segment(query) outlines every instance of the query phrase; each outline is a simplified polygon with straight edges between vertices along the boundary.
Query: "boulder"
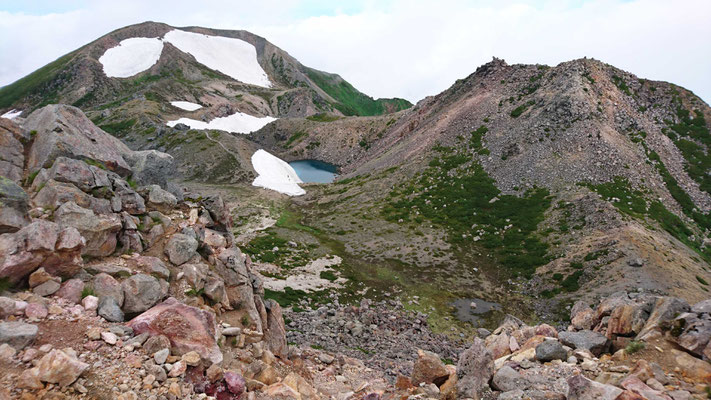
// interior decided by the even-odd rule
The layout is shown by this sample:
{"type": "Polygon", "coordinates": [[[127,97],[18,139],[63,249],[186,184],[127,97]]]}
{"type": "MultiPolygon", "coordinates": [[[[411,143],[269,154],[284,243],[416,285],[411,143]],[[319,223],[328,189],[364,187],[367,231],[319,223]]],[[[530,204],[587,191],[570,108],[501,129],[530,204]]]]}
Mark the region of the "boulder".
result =
{"type": "Polygon", "coordinates": [[[79,279],[71,279],[62,283],[60,288],[55,294],[57,297],[62,298],[72,303],[72,304],[76,304],[80,302],[82,298],[82,293],[84,289],[85,285],[83,281],[79,279]]]}
{"type": "Polygon", "coordinates": [[[65,387],[73,383],[89,366],[89,364],[82,362],[72,355],[68,354],[61,350],[53,349],[39,360],[37,367],[39,371],[39,379],[44,382],[59,384],[61,387],[65,387]]]}
{"type": "MultiPolygon", "coordinates": [[[[211,218],[214,223],[214,227],[222,231],[227,232],[232,226],[231,218],[229,212],[229,210],[226,206],[222,198],[218,195],[211,195],[202,199],[201,203],[206,210],[208,211],[211,218]]],[[[206,227],[212,227],[211,225],[206,227]]]]}
{"type": "Polygon", "coordinates": [[[227,246],[227,241],[225,237],[220,233],[210,229],[205,229],[203,242],[208,245],[214,248],[223,248],[227,246]]]}
{"type": "Polygon", "coordinates": [[[276,356],[284,360],[287,358],[288,350],[286,339],[286,334],[282,312],[280,305],[274,299],[269,299],[265,301],[265,307],[267,311],[267,324],[264,330],[264,342],[269,350],[276,356]]]}
{"type": "Polygon", "coordinates": [[[21,128],[13,122],[4,118],[0,118],[0,176],[3,176],[20,185],[22,179],[24,164],[24,148],[21,142],[30,138],[24,136],[21,128]]]}
{"type": "Polygon", "coordinates": [[[51,295],[55,293],[59,290],[61,286],[59,278],[56,280],[49,280],[37,286],[32,289],[33,293],[38,296],[45,297],[51,295]]]}
{"type": "Polygon", "coordinates": [[[478,399],[492,377],[494,372],[494,364],[491,354],[486,348],[483,341],[479,338],[475,338],[472,346],[461,354],[457,367],[457,391],[460,397],[478,399]]]}
{"type": "Polygon", "coordinates": [[[162,260],[156,257],[150,256],[139,256],[131,259],[129,262],[135,263],[136,267],[145,273],[154,277],[167,280],[170,276],[170,271],[162,260]]]}
{"type": "Polygon", "coordinates": [[[209,269],[208,265],[201,263],[187,263],[182,265],[183,274],[185,279],[190,286],[196,290],[200,290],[204,288],[204,285],[209,269]]]}
{"type": "Polygon", "coordinates": [[[155,277],[143,274],[136,274],[124,280],[121,285],[124,293],[124,301],[122,309],[126,314],[133,314],[140,313],[147,310],[153,306],[165,296],[160,283],[155,277]]]}
{"type": "Polygon", "coordinates": [[[95,177],[93,172],[88,164],[82,161],[64,157],[57,157],[52,166],[47,171],[45,177],[60,182],[68,183],[72,184],[84,192],[88,192],[97,186],[95,177]]]}
{"type": "Polygon", "coordinates": [[[165,246],[165,252],[171,262],[176,265],[181,265],[185,263],[197,254],[196,251],[198,247],[198,242],[193,238],[187,235],[181,234],[174,234],[165,246]]]}
{"type": "Polygon", "coordinates": [[[608,338],[613,338],[613,335],[628,336],[633,336],[640,332],[648,318],[651,308],[647,304],[632,303],[618,306],[613,310],[610,316],[607,327],[607,334],[608,338]]]}
{"type": "Polygon", "coordinates": [[[122,156],[133,152],[118,139],[108,134],[97,127],[86,117],[80,109],[71,106],[54,104],[46,106],[31,113],[27,118],[24,125],[25,129],[37,131],[28,156],[27,167],[31,172],[43,168],[50,168],[57,158],[63,156],[73,159],[92,160],[99,162],[108,169],[122,176],[127,176],[131,174],[131,168],[122,156]]]}
{"type": "Polygon", "coordinates": [[[615,400],[624,391],[614,386],[600,383],[588,379],[581,375],[574,375],[567,380],[568,387],[567,398],[569,400],[615,400]]]}
{"type": "Polygon", "coordinates": [[[41,264],[49,274],[64,277],[71,277],[79,271],[82,262],[81,251],[84,246],[84,242],[78,231],[72,227],[63,228],[58,224],[44,220],[37,220],[16,232],[0,235],[0,278],[7,278],[11,284],[19,282],[36,269],[41,264]]]}
{"type": "Polygon", "coordinates": [[[132,215],[145,214],[146,212],[145,200],[135,191],[127,181],[119,178],[112,179],[114,192],[120,201],[121,207],[122,209],[132,215]]]}
{"type": "Polygon", "coordinates": [[[567,352],[560,343],[556,340],[546,340],[535,347],[535,356],[537,360],[542,362],[546,362],[554,360],[567,360],[567,352]]]}
{"type": "Polygon", "coordinates": [[[637,338],[642,338],[653,331],[657,331],[661,330],[662,325],[672,320],[679,314],[689,311],[690,307],[687,302],[682,299],[673,297],[660,297],[655,302],[653,310],[646,323],[639,333],[637,338]]]}
{"type": "Polygon", "coordinates": [[[109,214],[113,212],[111,204],[109,200],[104,198],[96,198],[82,191],[70,183],[63,183],[53,180],[49,180],[37,187],[40,190],[34,195],[33,199],[35,206],[53,210],[57,209],[67,202],[73,202],[81,207],[92,210],[95,214],[109,214]]]}
{"type": "Polygon", "coordinates": [[[158,185],[151,185],[147,187],[148,193],[147,197],[148,201],[148,206],[154,209],[164,212],[169,212],[176,207],[177,203],[176,197],[171,193],[164,190],[158,185]]]}
{"type": "Polygon", "coordinates": [[[690,310],[694,313],[701,314],[703,313],[708,314],[711,316],[711,299],[708,299],[697,303],[692,306],[690,310]]]}
{"type": "Polygon", "coordinates": [[[154,184],[165,188],[168,183],[168,179],[176,174],[176,167],[172,155],[154,150],[145,150],[143,151],[135,151],[124,156],[126,160],[130,165],[133,172],[132,178],[140,185],[144,186],[154,184]]]}
{"type": "Polygon", "coordinates": [[[98,307],[97,314],[105,319],[110,322],[124,322],[124,315],[119,305],[115,299],[111,297],[100,297],[98,307]]]}
{"type": "Polygon", "coordinates": [[[160,351],[165,349],[170,350],[171,347],[170,340],[167,336],[161,335],[155,335],[148,338],[143,346],[144,350],[149,354],[153,354],[160,351]]]}
{"type": "Polygon", "coordinates": [[[698,357],[703,358],[704,356],[709,357],[705,351],[710,342],[711,336],[711,318],[699,318],[699,314],[693,313],[684,313],[674,320],[672,332],[675,333],[682,332],[676,337],[676,342],[682,347],[698,357]]]}
{"type": "Polygon", "coordinates": [[[610,342],[605,336],[597,332],[587,330],[583,330],[578,332],[560,332],[558,336],[561,343],[572,348],[577,349],[587,350],[596,356],[598,356],[602,353],[608,350],[610,342]]]}
{"type": "Polygon", "coordinates": [[[518,389],[526,389],[528,384],[525,378],[515,370],[509,366],[505,365],[494,374],[492,381],[492,386],[497,390],[504,392],[512,391],[518,389]]]}
{"type": "Polygon", "coordinates": [[[411,379],[413,385],[417,386],[423,383],[428,384],[433,383],[439,387],[449,378],[449,371],[436,353],[419,349],[417,351],[418,357],[414,364],[411,379]]]}
{"type": "Polygon", "coordinates": [[[0,343],[5,343],[13,346],[16,350],[20,350],[31,344],[38,334],[38,327],[35,325],[25,323],[17,321],[12,321],[8,322],[4,322],[0,323],[0,343]]]}
{"type": "Polygon", "coordinates": [[[671,349],[675,362],[682,376],[698,383],[708,384],[711,380],[711,363],[699,359],[692,356],[685,352],[673,349],[671,349]]]}
{"type": "Polygon", "coordinates": [[[16,307],[16,303],[14,299],[7,297],[0,296],[0,319],[3,319],[9,316],[14,315],[17,310],[16,307]]]}
{"type": "Polygon", "coordinates": [[[225,282],[225,290],[231,307],[237,309],[241,308],[246,311],[253,325],[253,330],[262,333],[261,314],[257,309],[255,304],[254,289],[252,285],[252,276],[247,269],[246,258],[237,247],[231,247],[219,253],[215,267],[218,274],[225,282]]]}
{"type": "Polygon", "coordinates": [[[12,180],[0,175],[0,234],[14,232],[19,230],[31,222],[28,214],[29,206],[29,198],[26,192],[17,184],[12,180]]]}
{"type": "Polygon", "coordinates": [[[214,314],[210,312],[186,305],[172,297],[131,320],[128,324],[136,334],[147,332],[152,336],[157,335],[163,335],[169,338],[173,353],[180,355],[193,351],[197,352],[204,359],[214,363],[220,363],[222,359],[222,354],[217,344],[218,333],[214,314]]]}
{"type": "Polygon", "coordinates": [[[124,291],[122,285],[111,276],[105,273],[100,273],[92,279],[91,286],[95,296],[97,296],[100,300],[105,297],[111,297],[119,307],[124,304],[124,291]]]}
{"type": "Polygon", "coordinates": [[[97,215],[91,210],[79,206],[73,202],[67,202],[60,207],[55,213],[55,221],[64,226],[70,226],[76,228],[86,240],[86,245],[82,253],[86,255],[98,257],[105,257],[111,255],[116,248],[117,240],[117,234],[120,230],[122,226],[120,217],[116,214],[102,215],[97,215]]]}

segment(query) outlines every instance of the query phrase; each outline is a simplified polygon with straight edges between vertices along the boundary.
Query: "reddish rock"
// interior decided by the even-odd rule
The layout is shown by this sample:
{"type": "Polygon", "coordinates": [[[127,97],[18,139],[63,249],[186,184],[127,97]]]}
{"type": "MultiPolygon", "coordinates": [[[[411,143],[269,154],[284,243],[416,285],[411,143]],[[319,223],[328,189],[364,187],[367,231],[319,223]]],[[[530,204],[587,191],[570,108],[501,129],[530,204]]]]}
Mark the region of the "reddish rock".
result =
{"type": "Polygon", "coordinates": [[[74,304],[78,304],[81,300],[81,296],[85,286],[84,282],[79,279],[71,279],[62,283],[62,284],[59,290],[54,294],[58,297],[65,299],[74,304]]]}
{"type": "Polygon", "coordinates": [[[171,297],[165,301],[153,307],[127,323],[137,334],[148,332],[151,336],[158,335],[165,335],[170,341],[173,353],[180,355],[193,351],[197,352],[204,359],[214,363],[221,363],[223,356],[216,342],[217,336],[217,328],[214,314],[207,311],[186,305],[171,297]]]}
{"type": "Polygon", "coordinates": [[[438,355],[432,352],[418,349],[418,357],[414,364],[411,378],[412,384],[417,386],[422,383],[433,383],[438,386],[441,386],[449,377],[449,372],[448,370],[438,355]]]}
{"type": "Polygon", "coordinates": [[[245,380],[242,376],[236,373],[231,371],[224,372],[224,379],[227,385],[228,390],[232,393],[237,395],[241,395],[245,390],[246,385],[245,380]]]}
{"type": "Polygon", "coordinates": [[[46,318],[48,314],[48,310],[43,304],[39,303],[28,303],[25,309],[25,314],[27,318],[41,319],[46,318]]]}
{"type": "Polygon", "coordinates": [[[44,382],[56,383],[63,387],[71,385],[90,365],[80,361],[75,357],[57,349],[53,349],[41,359],[37,365],[39,372],[39,379],[44,382]]]}

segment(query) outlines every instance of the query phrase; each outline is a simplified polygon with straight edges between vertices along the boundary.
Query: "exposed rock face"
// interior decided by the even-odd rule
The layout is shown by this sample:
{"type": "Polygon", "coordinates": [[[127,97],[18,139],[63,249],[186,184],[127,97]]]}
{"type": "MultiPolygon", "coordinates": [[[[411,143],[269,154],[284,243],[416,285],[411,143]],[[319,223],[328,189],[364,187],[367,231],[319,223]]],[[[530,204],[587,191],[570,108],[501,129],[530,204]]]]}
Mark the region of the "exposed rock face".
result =
{"type": "Polygon", "coordinates": [[[116,215],[112,214],[106,215],[95,215],[93,211],[83,208],[72,202],[67,202],[60,207],[55,213],[55,220],[63,226],[70,226],[76,228],[86,240],[86,246],[83,250],[83,254],[98,257],[104,257],[113,253],[116,248],[117,240],[117,234],[120,230],[122,226],[120,218],[116,215]]]}
{"type": "Polygon", "coordinates": [[[130,165],[133,172],[132,178],[140,185],[150,185],[154,184],[165,188],[168,182],[168,178],[173,177],[176,172],[175,162],[172,156],[166,153],[159,152],[155,150],[145,150],[143,151],[136,151],[129,154],[125,155],[125,159],[130,165]]]}
{"type": "Polygon", "coordinates": [[[267,322],[264,331],[264,341],[267,347],[274,355],[283,359],[286,359],[288,354],[288,349],[286,339],[286,332],[284,322],[280,305],[274,299],[269,299],[264,302],[267,313],[267,322]]]}
{"type": "Polygon", "coordinates": [[[466,398],[479,398],[484,388],[486,387],[494,372],[494,364],[490,353],[486,348],[483,341],[479,338],[475,338],[472,346],[461,355],[457,367],[457,375],[458,379],[457,386],[457,391],[460,396],[466,398]]]}
{"type": "Polygon", "coordinates": [[[24,161],[24,149],[21,141],[29,140],[28,136],[24,135],[20,127],[13,122],[4,118],[0,118],[0,176],[3,176],[18,184],[22,181],[24,161]]]}
{"type": "Polygon", "coordinates": [[[167,212],[173,209],[177,204],[177,200],[175,196],[169,192],[164,190],[158,185],[151,185],[147,187],[148,193],[147,198],[149,206],[160,211],[167,212]]]}
{"type": "Polygon", "coordinates": [[[85,193],[73,185],[68,183],[63,183],[52,180],[48,180],[43,185],[41,189],[34,195],[33,200],[36,206],[48,209],[56,209],[68,202],[73,202],[81,207],[89,209],[98,214],[108,214],[112,212],[111,204],[109,200],[102,198],[97,198],[85,193]]]}
{"type": "Polygon", "coordinates": [[[58,224],[43,220],[37,220],[14,233],[0,235],[0,278],[7,278],[12,283],[17,283],[41,265],[52,275],[70,277],[78,272],[82,261],[80,255],[85,243],[78,231],[72,227],[63,228],[58,224]]]}
{"type": "Polygon", "coordinates": [[[0,175],[0,234],[15,232],[30,223],[28,212],[29,208],[29,198],[23,189],[10,179],[0,175]]]}
{"type": "Polygon", "coordinates": [[[124,293],[123,311],[127,314],[133,314],[142,312],[147,310],[153,306],[165,296],[160,283],[157,279],[151,276],[143,274],[138,274],[130,277],[122,282],[122,286],[124,293]]]}
{"type": "Polygon", "coordinates": [[[155,306],[132,320],[128,324],[137,334],[148,332],[151,336],[158,335],[163,335],[169,338],[174,353],[181,355],[193,351],[197,352],[204,360],[208,360],[213,363],[218,363],[222,361],[222,354],[216,342],[217,336],[217,328],[214,314],[203,310],[180,303],[174,298],[170,298],[162,303],[155,306]]]}
{"type": "Polygon", "coordinates": [[[433,383],[438,386],[440,386],[448,379],[450,374],[448,370],[437,354],[424,350],[418,349],[417,353],[418,357],[414,364],[413,371],[411,378],[413,386],[414,385],[433,383]]]}
{"type": "Polygon", "coordinates": [[[77,108],[65,105],[49,105],[35,111],[28,116],[24,125],[26,129],[37,131],[28,159],[27,166],[30,171],[35,171],[41,168],[50,168],[57,158],[63,156],[74,159],[96,160],[123,177],[131,174],[131,168],[122,156],[131,153],[130,149],[119,140],[108,134],[97,127],[77,108]]]}

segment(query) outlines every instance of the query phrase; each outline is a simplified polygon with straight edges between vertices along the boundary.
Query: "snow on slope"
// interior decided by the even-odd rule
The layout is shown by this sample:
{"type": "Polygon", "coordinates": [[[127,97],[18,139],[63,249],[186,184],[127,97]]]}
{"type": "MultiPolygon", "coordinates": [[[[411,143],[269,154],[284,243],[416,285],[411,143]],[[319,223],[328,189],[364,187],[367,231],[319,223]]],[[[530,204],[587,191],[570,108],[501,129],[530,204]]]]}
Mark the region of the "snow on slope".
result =
{"type": "Polygon", "coordinates": [[[202,106],[198,104],[186,101],[173,101],[169,103],[178,108],[188,111],[194,111],[198,109],[202,108],[202,106]]]}
{"type": "Polygon", "coordinates": [[[177,30],[172,30],[165,35],[164,41],[170,43],[182,51],[193,55],[197,61],[211,69],[219,71],[241,82],[264,87],[271,87],[272,85],[267,75],[257,61],[256,47],[242,40],[218,36],[213,36],[177,30]]]}
{"type": "Polygon", "coordinates": [[[160,57],[163,47],[163,42],[157,38],[130,38],[121,41],[118,46],[108,49],[99,59],[103,67],[104,73],[109,77],[114,77],[123,78],[130,77],[148,69],[156,63],[160,57]]]}
{"type": "Polygon", "coordinates": [[[17,117],[22,114],[23,111],[21,110],[17,110],[13,109],[9,111],[0,116],[0,118],[10,119],[11,120],[17,117]]]}
{"type": "Polygon", "coordinates": [[[179,123],[185,124],[194,129],[213,129],[226,131],[236,133],[250,133],[260,129],[267,124],[277,119],[268,116],[261,118],[238,112],[226,117],[216,118],[208,122],[187,118],[181,118],[177,120],[167,122],[168,127],[173,127],[179,123]]]}
{"type": "Polygon", "coordinates": [[[251,185],[273,190],[292,196],[298,196],[306,193],[297,183],[302,183],[295,171],[289,164],[262,149],[261,149],[252,154],[251,160],[254,169],[258,175],[251,185]]]}

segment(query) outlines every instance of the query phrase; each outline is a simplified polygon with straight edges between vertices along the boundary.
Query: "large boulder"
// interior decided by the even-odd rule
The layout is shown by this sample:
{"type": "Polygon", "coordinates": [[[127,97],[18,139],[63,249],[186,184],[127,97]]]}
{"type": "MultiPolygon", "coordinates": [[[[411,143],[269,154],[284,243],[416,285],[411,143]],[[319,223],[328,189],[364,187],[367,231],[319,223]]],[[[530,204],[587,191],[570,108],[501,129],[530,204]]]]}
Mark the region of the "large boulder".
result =
{"type": "Polygon", "coordinates": [[[182,234],[174,234],[169,240],[165,247],[165,252],[171,262],[176,265],[181,265],[185,263],[196,255],[196,251],[198,247],[198,243],[196,239],[190,236],[182,234]]]}
{"type": "Polygon", "coordinates": [[[137,335],[147,332],[152,336],[159,335],[164,335],[170,340],[173,353],[179,355],[185,354],[191,351],[197,352],[203,360],[208,360],[213,363],[221,363],[223,356],[217,344],[218,332],[215,317],[213,313],[183,304],[171,297],[131,320],[128,324],[137,335]]]}
{"type": "Polygon", "coordinates": [[[125,156],[126,161],[130,164],[133,171],[132,178],[140,185],[148,185],[155,184],[165,188],[170,177],[174,176],[176,172],[176,168],[174,160],[172,156],[168,154],[154,150],[145,150],[143,151],[135,151],[125,156]]]}
{"type": "Polygon", "coordinates": [[[36,131],[34,142],[28,155],[27,168],[31,171],[36,171],[42,168],[50,168],[57,158],[63,156],[74,159],[92,160],[100,163],[108,169],[117,173],[122,176],[127,176],[131,174],[131,167],[122,156],[132,153],[130,149],[119,140],[95,126],[84,114],[80,109],[65,105],[48,105],[31,113],[27,118],[24,125],[26,129],[36,131]]]}
{"type": "Polygon", "coordinates": [[[208,212],[213,222],[215,227],[223,231],[228,231],[232,226],[231,220],[228,207],[225,204],[223,199],[218,195],[211,195],[202,199],[201,203],[208,212]]]}
{"type": "Polygon", "coordinates": [[[86,240],[86,246],[83,250],[83,254],[98,257],[103,257],[111,255],[116,248],[117,240],[117,234],[120,230],[122,226],[121,220],[119,216],[114,214],[100,215],[95,215],[93,211],[83,208],[73,202],[69,202],[62,205],[55,213],[55,221],[65,226],[71,226],[77,229],[86,240]]]}
{"type": "Polygon", "coordinates": [[[96,275],[92,280],[91,285],[94,295],[100,299],[107,297],[112,298],[119,307],[124,303],[124,291],[121,284],[109,274],[103,272],[96,275]]]}
{"type": "Polygon", "coordinates": [[[8,322],[4,322],[0,323],[0,344],[5,343],[10,345],[18,350],[22,349],[32,343],[38,334],[38,327],[35,325],[25,323],[17,321],[12,321],[8,322]]]}
{"type": "Polygon", "coordinates": [[[173,209],[174,209],[177,204],[177,200],[175,196],[168,191],[164,190],[158,185],[149,185],[147,188],[148,193],[147,196],[148,201],[148,205],[153,208],[164,212],[168,212],[173,209]]]}
{"type": "Polygon", "coordinates": [[[654,331],[660,331],[663,325],[674,319],[679,314],[689,311],[690,307],[688,303],[682,299],[674,297],[660,297],[655,302],[653,310],[646,323],[639,333],[638,337],[641,338],[654,331]]]}
{"type": "Polygon", "coordinates": [[[89,165],[83,161],[72,159],[65,157],[58,157],[44,175],[46,178],[55,180],[59,182],[70,183],[87,193],[97,186],[94,174],[89,165]]]}
{"type": "Polygon", "coordinates": [[[581,375],[574,375],[567,380],[568,387],[567,400],[616,400],[620,394],[624,391],[614,386],[592,381],[581,375]]]}
{"type": "Polygon", "coordinates": [[[123,311],[127,314],[133,314],[140,313],[147,310],[154,305],[164,297],[166,293],[164,292],[160,283],[157,279],[151,276],[143,274],[136,274],[126,279],[122,282],[122,286],[124,293],[124,298],[123,311]]]}
{"type": "Polygon", "coordinates": [[[85,370],[89,368],[89,364],[83,362],[77,359],[73,354],[69,354],[62,350],[54,349],[39,360],[37,367],[39,371],[39,379],[44,382],[59,384],[61,387],[65,387],[73,383],[85,370]]]}
{"type": "Polygon", "coordinates": [[[417,350],[418,357],[414,364],[411,379],[413,385],[417,386],[422,383],[427,384],[433,383],[439,387],[449,378],[449,371],[441,360],[439,356],[432,352],[420,349],[417,350]]]}
{"type": "Polygon", "coordinates": [[[254,290],[252,283],[252,276],[247,267],[246,258],[239,249],[235,247],[231,247],[222,251],[218,256],[215,268],[219,275],[224,281],[229,304],[233,309],[242,309],[246,311],[255,331],[262,332],[261,316],[255,305],[254,290]]]}
{"type": "Polygon", "coordinates": [[[0,175],[0,234],[15,232],[30,223],[30,219],[28,214],[29,206],[29,198],[26,192],[12,180],[0,175]]]}
{"type": "Polygon", "coordinates": [[[560,343],[556,340],[546,340],[541,343],[535,348],[535,356],[537,360],[542,362],[546,362],[554,360],[567,360],[567,352],[560,343]]]}
{"type": "Polygon", "coordinates": [[[0,278],[7,278],[10,283],[18,283],[41,265],[52,275],[69,278],[73,276],[80,270],[82,261],[81,252],[85,244],[84,240],[76,229],[72,227],[62,227],[58,224],[44,220],[37,220],[16,232],[0,235],[0,278]]]}
{"type": "Polygon", "coordinates": [[[457,367],[457,391],[460,397],[478,399],[492,377],[494,373],[494,363],[491,354],[486,348],[483,341],[479,338],[475,338],[472,346],[461,354],[457,367]]]}
{"type": "Polygon", "coordinates": [[[94,197],[82,191],[70,183],[63,183],[50,179],[37,186],[38,192],[34,195],[33,199],[35,206],[54,210],[71,201],[84,208],[90,209],[97,214],[109,214],[113,212],[110,200],[103,198],[94,197]]]}
{"type": "Polygon", "coordinates": [[[703,314],[689,313],[683,313],[673,321],[673,325],[672,332],[678,334],[676,340],[679,345],[693,354],[701,358],[711,359],[711,329],[711,318],[703,318],[703,314]]]}
{"type": "Polygon", "coordinates": [[[608,350],[610,343],[609,339],[600,333],[587,330],[576,332],[560,332],[558,337],[561,343],[575,349],[586,350],[597,356],[608,350]]]}
{"type": "Polygon", "coordinates": [[[23,173],[24,161],[24,150],[22,142],[28,139],[25,135],[20,127],[13,122],[4,118],[0,118],[0,176],[4,176],[16,183],[21,183],[23,173]]]}
{"type": "Polygon", "coordinates": [[[119,178],[112,179],[114,191],[117,197],[117,202],[120,201],[121,209],[133,215],[144,214],[146,213],[146,208],[144,199],[135,191],[127,181],[119,178]]]}

